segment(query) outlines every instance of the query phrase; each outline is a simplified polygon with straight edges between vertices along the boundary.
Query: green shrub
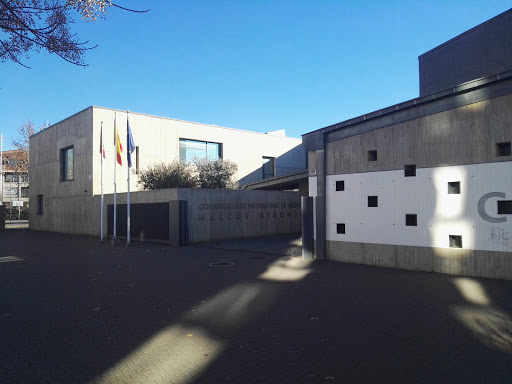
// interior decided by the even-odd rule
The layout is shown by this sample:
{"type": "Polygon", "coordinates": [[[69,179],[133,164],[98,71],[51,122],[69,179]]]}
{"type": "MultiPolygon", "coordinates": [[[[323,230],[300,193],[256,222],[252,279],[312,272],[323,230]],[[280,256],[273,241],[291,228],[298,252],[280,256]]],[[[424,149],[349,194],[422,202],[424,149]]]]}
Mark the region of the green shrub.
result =
{"type": "Polygon", "coordinates": [[[177,160],[170,163],[161,163],[151,166],[146,169],[141,171],[137,183],[144,190],[151,190],[172,188],[176,188],[180,187],[185,188],[193,188],[197,187],[197,180],[193,174],[193,168],[188,164],[177,160]]]}

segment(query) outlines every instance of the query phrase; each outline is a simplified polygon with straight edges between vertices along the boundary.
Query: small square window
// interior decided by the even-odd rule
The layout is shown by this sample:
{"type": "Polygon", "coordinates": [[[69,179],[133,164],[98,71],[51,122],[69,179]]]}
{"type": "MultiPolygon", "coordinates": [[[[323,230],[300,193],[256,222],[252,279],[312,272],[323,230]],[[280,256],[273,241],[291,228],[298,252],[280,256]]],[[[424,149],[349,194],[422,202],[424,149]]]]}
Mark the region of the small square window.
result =
{"type": "Polygon", "coordinates": [[[404,176],[407,177],[411,177],[416,176],[416,165],[414,164],[410,165],[405,165],[404,168],[404,176]]]}
{"type": "Polygon", "coordinates": [[[344,191],[344,181],[342,180],[340,181],[336,181],[336,191],[344,191]]]}
{"type": "Polygon", "coordinates": [[[406,226],[417,226],[417,214],[406,214],[406,226]]]}
{"type": "Polygon", "coordinates": [[[512,200],[501,200],[503,201],[498,201],[498,214],[512,214],[512,200]]]}
{"type": "Polygon", "coordinates": [[[450,248],[462,248],[462,236],[456,235],[449,235],[449,242],[450,248]]]}
{"type": "Polygon", "coordinates": [[[371,150],[369,151],[368,152],[368,161],[377,161],[377,150],[371,150]]]}
{"type": "Polygon", "coordinates": [[[448,194],[460,194],[461,192],[460,186],[460,182],[448,182],[448,194]]]}
{"type": "Polygon", "coordinates": [[[497,154],[497,156],[510,156],[512,153],[511,142],[509,141],[509,142],[496,143],[497,154]]]}
{"type": "Polygon", "coordinates": [[[345,234],[345,224],[343,223],[337,223],[337,233],[340,234],[345,234]]]}
{"type": "Polygon", "coordinates": [[[378,207],[378,196],[368,196],[368,207],[378,207]]]}

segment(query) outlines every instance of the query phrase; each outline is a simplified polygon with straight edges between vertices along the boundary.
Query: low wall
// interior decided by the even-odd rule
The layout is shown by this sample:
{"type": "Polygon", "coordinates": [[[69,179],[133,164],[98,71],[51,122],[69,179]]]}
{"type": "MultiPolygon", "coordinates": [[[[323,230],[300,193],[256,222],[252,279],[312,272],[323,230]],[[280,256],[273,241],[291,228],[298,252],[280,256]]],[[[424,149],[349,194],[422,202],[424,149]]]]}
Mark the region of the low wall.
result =
{"type": "MultiPolygon", "coordinates": [[[[229,190],[189,189],[166,189],[164,190],[133,192],[129,195],[131,204],[147,204],[162,203],[182,200],[186,201],[186,223],[179,223],[187,227],[188,243],[192,243],[292,233],[301,232],[301,218],[300,195],[294,192],[229,190]]],[[[79,196],[77,197],[45,199],[43,203],[43,214],[39,215],[31,211],[29,229],[100,236],[100,196],[79,196]]],[[[114,194],[104,195],[104,237],[108,235],[107,207],[113,204],[114,194]]],[[[127,204],[127,193],[117,194],[117,205],[127,204]]]]}
{"type": "Polygon", "coordinates": [[[254,237],[301,232],[301,214],[300,195],[295,192],[268,191],[227,190],[186,189],[179,189],[178,199],[187,201],[188,233],[190,243],[204,242],[208,241],[254,237]]]}
{"type": "Polygon", "coordinates": [[[328,260],[343,262],[404,269],[460,275],[512,280],[512,258],[510,252],[487,251],[463,249],[405,246],[380,244],[326,241],[328,260]]]}

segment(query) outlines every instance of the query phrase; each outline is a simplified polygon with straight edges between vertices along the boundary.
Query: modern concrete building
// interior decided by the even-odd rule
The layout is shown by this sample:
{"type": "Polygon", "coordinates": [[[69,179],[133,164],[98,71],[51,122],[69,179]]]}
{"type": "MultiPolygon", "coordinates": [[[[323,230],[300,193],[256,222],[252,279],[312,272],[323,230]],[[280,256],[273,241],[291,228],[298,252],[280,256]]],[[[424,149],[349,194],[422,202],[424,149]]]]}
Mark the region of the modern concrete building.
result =
{"type": "Polygon", "coordinates": [[[29,176],[26,170],[26,166],[21,165],[25,158],[25,155],[19,150],[11,150],[2,152],[2,160],[0,176],[2,179],[0,182],[0,204],[5,205],[6,212],[8,217],[11,217],[10,212],[15,213],[14,217],[17,217],[18,213],[28,209],[29,199],[29,176]]]}
{"type": "Polygon", "coordinates": [[[420,97],[302,135],[309,158],[309,192],[314,199],[315,256],[322,259],[445,273],[512,279],[512,9],[420,56],[420,97]]]}
{"type": "MultiPolygon", "coordinates": [[[[30,139],[30,172],[31,184],[30,197],[33,202],[30,213],[30,229],[53,230],[83,233],[99,232],[99,228],[83,231],[66,221],[87,217],[89,207],[72,198],[100,195],[101,191],[101,172],[100,135],[102,129],[106,153],[103,176],[104,194],[114,193],[114,166],[115,162],[114,133],[114,119],[118,129],[122,144],[125,148],[122,159],[122,166],[116,165],[117,193],[127,192],[127,176],[128,168],[126,162],[127,112],[99,107],[90,107],[33,135],[30,139]]],[[[132,160],[130,191],[137,191],[138,172],[152,164],[180,159],[189,162],[193,157],[214,159],[219,158],[231,160],[238,165],[237,179],[241,185],[268,178],[277,177],[306,169],[306,154],[300,139],[286,137],[283,130],[266,134],[129,112],[129,121],[136,148],[132,160]]]]}

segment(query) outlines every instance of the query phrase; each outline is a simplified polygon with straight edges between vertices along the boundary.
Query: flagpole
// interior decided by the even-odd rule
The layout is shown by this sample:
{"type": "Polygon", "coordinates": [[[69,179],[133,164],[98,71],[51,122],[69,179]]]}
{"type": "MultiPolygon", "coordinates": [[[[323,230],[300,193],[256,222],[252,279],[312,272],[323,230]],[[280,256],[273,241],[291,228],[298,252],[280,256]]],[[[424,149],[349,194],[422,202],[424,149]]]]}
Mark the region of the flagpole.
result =
{"type": "MultiPolygon", "coordinates": [[[[127,168],[128,172],[127,179],[127,245],[130,245],[130,191],[130,161],[127,168]]],[[[129,110],[127,110],[127,139],[128,137],[127,144],[127,154],[128,158],[130,156],[130,152],[129,131],[130,130],[129,125],[129,110]]]]}
{"type": "Polygon", "coordinates": [[[101,122],[100,141],[100,147],[101,169],[101,207],[100,212],[101,219],[100,226],[101,238],[101,242],[103,242],[104,238],[104,199],[103,178],[104,169],[103,154],[103,135],[102,130],[103,126],[103,122],[101,122]]]}
{"type": "Polygon", "coordinates": [[[114,166],[114,204],[113,231],[112,244],[115,244],[116,238],[117,213],[117,209],[116,205],[117,205],[116,187],[116,183],[117,153],[117,139],[116,118],[116,113],[115,111],[114,124],[114,136],[115,140],[114,141],[115,147],[114,166]]]}

